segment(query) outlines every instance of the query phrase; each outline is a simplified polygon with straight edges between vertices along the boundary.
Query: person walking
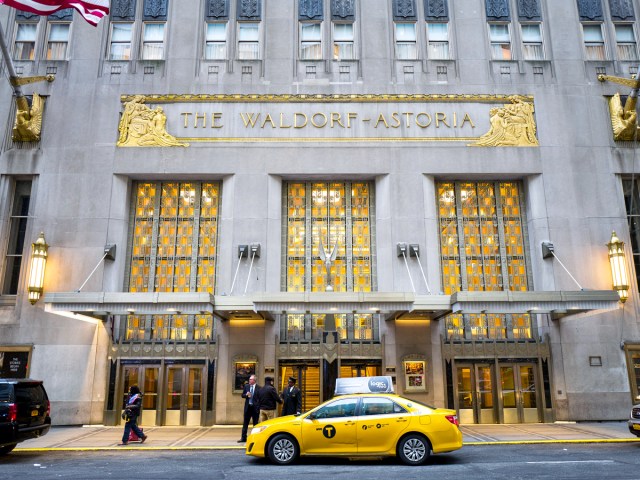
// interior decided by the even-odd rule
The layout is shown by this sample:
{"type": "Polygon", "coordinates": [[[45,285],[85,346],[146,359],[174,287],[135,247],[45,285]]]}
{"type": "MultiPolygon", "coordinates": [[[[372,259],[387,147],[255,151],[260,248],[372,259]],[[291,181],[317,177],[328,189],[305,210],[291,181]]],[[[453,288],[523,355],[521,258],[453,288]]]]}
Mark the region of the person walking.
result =
{"type": "Polygon", "coordinates": [[[289,415],[301,415],[302,404],[301,391],[296,385],[296,377],[289,377],[287,387],[285,387],[281,395],[283,401],[282,416],[289,415]]]}
{"type": "Polygon", "coordinates": [[[255,398],[260,388],[256,383],[256,375],[250,375],[248,383],[244,385],[241,397],[245,399],[244,407],[243,428],[242,426],[241,438],[238,443],[246,442],[249,422],[252,421],[252,425],[254,426],[258,423],[259,415],[259,407],[255,400],[255,398]]]}
{"type": "Polygon", "coordinates": [[[137,385],[132,385],[130,388],[125,408],[122,415],[125,422],[124,429],[121,446],[128,445],[131,429],[140,438],[141,444],[146,441],[147,437],[137,425],[137,420],[141,413],[142,401],[142,393],[137,385]]]}
{"type": "Polygon", "coordinates": [[[273,377],[265,377],[265,384],[259,391],[257,397],[257,402],[259,406],[259,423],[276,417],[276,403],[282,404],[283,402],[273,384],[273,377]]]}

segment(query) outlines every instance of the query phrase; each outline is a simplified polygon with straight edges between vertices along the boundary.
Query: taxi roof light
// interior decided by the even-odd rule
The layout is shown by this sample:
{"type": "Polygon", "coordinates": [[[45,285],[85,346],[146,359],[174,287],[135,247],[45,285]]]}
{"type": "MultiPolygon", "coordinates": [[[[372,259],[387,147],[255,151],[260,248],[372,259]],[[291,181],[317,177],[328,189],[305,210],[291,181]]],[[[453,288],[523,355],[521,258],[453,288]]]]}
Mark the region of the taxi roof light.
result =
{"type": "Polygon", "coordinates": [[[335,390],[334,395],[358,394],[377,393],[394,393],[393,382],[391,376],[374,376],[370,377],[339,378],[336,380],[335,390]]]}

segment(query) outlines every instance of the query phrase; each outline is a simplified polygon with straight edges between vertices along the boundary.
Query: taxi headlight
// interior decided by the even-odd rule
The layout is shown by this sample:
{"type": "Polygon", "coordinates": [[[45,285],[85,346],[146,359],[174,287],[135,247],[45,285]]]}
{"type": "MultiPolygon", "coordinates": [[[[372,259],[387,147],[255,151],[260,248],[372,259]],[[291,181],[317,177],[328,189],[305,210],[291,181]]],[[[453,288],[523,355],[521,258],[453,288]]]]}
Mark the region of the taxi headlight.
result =
{"type": "Polygon", "coordinates": [[[259,434],[268,428],[268,426],[255,426],[257,427],[253,427],[251,431],[251,435],[259,434]]]}

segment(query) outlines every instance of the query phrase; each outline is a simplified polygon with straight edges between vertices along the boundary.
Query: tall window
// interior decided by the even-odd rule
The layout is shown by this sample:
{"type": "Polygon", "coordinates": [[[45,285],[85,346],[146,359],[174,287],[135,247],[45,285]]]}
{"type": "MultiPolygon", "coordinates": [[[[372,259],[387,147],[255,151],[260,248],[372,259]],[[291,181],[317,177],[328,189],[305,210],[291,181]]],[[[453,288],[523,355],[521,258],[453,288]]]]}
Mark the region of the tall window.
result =
{"type": "MultiPolygon", "coordinates": [[[[214,293],[217,249],[218,215],[220,186],[216,183],[145,182],[137,184],[133,208],[133,218],[128,287],[129,292],[205,292],[214,293]]],[[[127,339],[143,334],[150,338],[169,339],[197,339],[204,334],[202,330],[211,323],[207,316],[143,316],[129,315],[127,319],[127,339]]]]}
{"type": "Polygon", "coordinates": [[[638,57],[635,33],[634,28],[632,24],[615,24],[615,31],[617,55],[618,60],[625,61],[636,61],[638,57]]]}
{"type": "Polygon", "coordinates": [[[35,47],[36,41],[37,23],[18,23],[17,26],[14,49],[14,59],[18,60],[26,61],[35,59],[35,47]]]}
{"type": "Polygon", "coordinates": [[[508,24],[490,24],[489,27],[490,43],[491,47],[492,59],[497,60],[511,60],[511,38],[508,24]]]}
{"type": "Polygon", "coordinates": [[[133,33],[133,23],[129,22],[112,22],[111,25],[110,44],[109,53],[109,60],[116,61],[126,61],[131,60],[132,37],[133,33]]]}
{"type": "Polygon", "coordinates": [[[370,184],[365,182],[297,183],[287,183],[284,202],[286,223],[284,227],[285,247],[283,290],[290,292],[317,291],[374,291],[372,234],[373,202],[370,184]]]}
{"type": "Polygon", "coordinates": [[[640,285],[640,193],[640,183],[638,178],[623,178],[623,186],[629,231],[631,243],[630,247],[632,251],[633,260],[636,278],[636,285],[640,285]]]}
{"type": "Polygon", "coordinates": [[[300,23],[300,58],[303,60],[318,60],[322,59],[321,25],[320,23],[300,23]]]}
{"type": "Polygon", "coordinates": [[[205,53],[205,59],[210,60],[222,60],[226,59],[226,31],[227,23],[207,23],[205,53]]]}
{"type": "Polygon", "coordinates": [[[604,37],[603,36],[601,24],[583,24],[583,32],[585,49],[586,59],[589,60],[605,60],[606,58],[604,37]]]}
{"type": "Polygon", "coordinates": [[[259,23],[238,23],[238,59],[243,60],[255,60],[259,59],[259,23]]]}
{"type": "Polygon", "coordinates": [[[523,58],[526,60],[543,60],[544,56],[541,26],[540,24],[521,24],[522,48],[523,58]]]}
{"type": "Polygon", "coordinates": [[[527,291],[529,287],[529,280],[527,260],[525,253],[525,224],[521,195],[521,185],[516,182],[485,182],[477,183],[465,182],[455,183],[447,182],[438,184],[438,199],[442,269],[442,281],[445,294],[451,294],[457,291],[499,291],[504,290],[527,291]]]}
{"type": "Polygon", "coordinates": [[[399,60],[414,60],[418,58],[417,50],[416,23],[395,23],[396,56],[399,60]]]}
{"type": "Polygon", "coordinates": [[[355,60],[354,35],[354,23],[333,23],[333,60],[355,60]]]}
{"type": "MultiPolygon", "coordinates": [[[[445,182],[437,184],[440,233],[442,283],[445,294],[452,294],[458,291],[528,291],[530,283],[530,278],[526,248],[526,224],[521,195],[521,184],[514,182],[445,182]]],[[[530,339],[533,335],[530,316],[526,314],[515,315],[491,314],[453,314],[446,317],[445,327],[447,338],[452,340],[469,339],[474,340],[497,339],[530,339]]]]}
{"type": "Polygon", "coordinates": [[[31,192],[31,181],[16,181],[15,185],[10,214],[9,224],[8,241],[4,265],[4,278],[2,288],[2,295],[14,295],[18,294],[21,267],[24,253],[25,241],[29,211],[31,192]]]}
{"type": "Polygon", "coordinates": [[[49,26],[47,45],[46,58],[49,60],[65,60],[67,57],[67,53],[69,41],[70,28],[71,24],[69,23],[50,23],[49,26]]]}
{"type": "Polygon", "coordinates": [[[449,32],[447,23],[427,23],[427,36],[428,58],[434,60],[446,60],[450,58],[449,41],[449,32]]]}
{"type": "Polygon", "coordinates": [[[165,23],[145,23],[142,44],[142,54],[141,58],[144,60],[160,60],[164,59],[165,39],[164,41],[165,23]]]}

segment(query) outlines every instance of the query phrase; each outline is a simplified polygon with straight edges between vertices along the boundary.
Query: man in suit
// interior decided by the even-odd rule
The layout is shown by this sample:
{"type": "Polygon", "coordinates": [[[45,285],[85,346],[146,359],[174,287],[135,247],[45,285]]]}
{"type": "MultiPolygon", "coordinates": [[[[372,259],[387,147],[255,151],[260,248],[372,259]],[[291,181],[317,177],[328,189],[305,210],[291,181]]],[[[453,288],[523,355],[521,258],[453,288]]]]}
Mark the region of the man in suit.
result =
{"type": "Polygon", "coordinates": [[[256,383],[256,375],[250,375],[248,383],[244,385],[241,397],[245,399],[244,408],[244,417],[241,438],[238,443],[246,442],[249,422],[251,419],[253,427],[258,423],[259,415],[259,406],[256,401],[254,404],[254,399],[260,387],[256,383]]]}
{"type": "Polygon", "coordinates": [[[283,402],[282,416],[289,415],[297,415],[301,414],[302,404],[301,393],[300,389],[296,385],[296,377],[289,377],[287,386],[283,391],[281,395],[283,402]]]}

